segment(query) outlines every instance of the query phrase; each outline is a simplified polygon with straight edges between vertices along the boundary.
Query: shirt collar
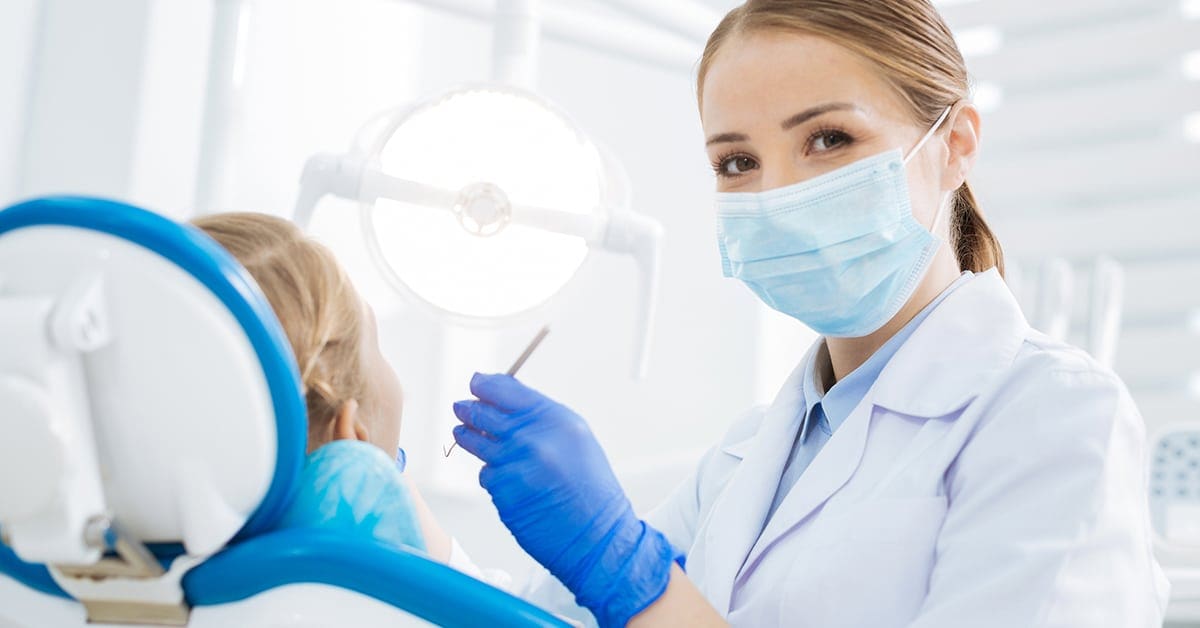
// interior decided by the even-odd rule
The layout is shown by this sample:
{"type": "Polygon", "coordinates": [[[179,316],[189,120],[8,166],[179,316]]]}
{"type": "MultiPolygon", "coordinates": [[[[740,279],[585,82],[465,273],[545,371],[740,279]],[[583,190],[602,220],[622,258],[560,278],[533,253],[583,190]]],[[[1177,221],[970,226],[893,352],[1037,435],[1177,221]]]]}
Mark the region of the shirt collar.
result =
{"type": "Polygon", "coordinates": [[[831,363],[825,341],[822,337],[818,342],[813,354],[813,359],[807,361],[802,381],[805,410],[798,435],[801,442],[806,442],[812,429],[816,429],[815,408],[823,401],[824,382],[828,379],[831,363]]]}

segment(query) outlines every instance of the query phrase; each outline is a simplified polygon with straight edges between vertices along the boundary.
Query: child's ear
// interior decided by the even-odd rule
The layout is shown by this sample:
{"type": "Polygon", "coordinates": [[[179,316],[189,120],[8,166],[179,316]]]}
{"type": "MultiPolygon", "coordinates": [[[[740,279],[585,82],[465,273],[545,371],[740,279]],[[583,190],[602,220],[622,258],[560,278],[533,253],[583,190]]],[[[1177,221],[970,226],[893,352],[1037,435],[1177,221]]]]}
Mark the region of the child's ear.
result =
{"type": "Polygon", "coordinates": [[[357,440],[365,442],[369,440],[369,433],[364,423],[358,417],[358,401],[350,400],[343,404],[333,419],[332,432],[333,440],[357,440]]]}

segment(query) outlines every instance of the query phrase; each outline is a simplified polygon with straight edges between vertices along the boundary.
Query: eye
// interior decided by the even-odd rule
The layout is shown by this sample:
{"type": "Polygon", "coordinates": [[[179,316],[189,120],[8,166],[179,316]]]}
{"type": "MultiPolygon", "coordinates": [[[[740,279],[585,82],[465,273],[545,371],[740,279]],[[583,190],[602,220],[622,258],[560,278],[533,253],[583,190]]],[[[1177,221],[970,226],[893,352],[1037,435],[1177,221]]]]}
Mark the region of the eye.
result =
{"type": "Polygon", "coordinates": [[[718,177],[729,178],[737,177],[745,174],[752,170],[757,169],[758,165],[756,161],[751,157],[744,155],[733,155],[719,159],[713,163],[714,170],[718,177]]]}
{"type": "Polygon", "coordinates": [[[843,131],[835,129],[825,129],[817,132],[811,137],[809,142],[810,152],[825,152],[852,143],[853,139],[843,131]]]}

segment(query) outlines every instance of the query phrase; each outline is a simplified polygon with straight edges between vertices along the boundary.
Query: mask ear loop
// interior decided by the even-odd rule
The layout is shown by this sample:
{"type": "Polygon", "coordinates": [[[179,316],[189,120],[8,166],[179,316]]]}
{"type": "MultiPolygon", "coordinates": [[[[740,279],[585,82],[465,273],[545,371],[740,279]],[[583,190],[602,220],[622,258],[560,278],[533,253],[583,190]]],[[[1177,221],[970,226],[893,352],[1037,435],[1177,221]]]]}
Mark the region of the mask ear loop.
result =
{"type": "Polygon", "coordinates": [[[907,165],[911,160],[939,129],[953,109],[953,105],[946,108],[928,131],[923,136],[909,153],[903,160],[903,165],[907,165]]]}
{"type": "Polygon", "coordinates": [[[938,211],[931,226],[930,233],[936,235],[941,221],[941,217],[948,212],[946,212],[946,205],[942,205],[944,206],[939,207],[938,211]]]}
{"type": "MultiPolygon", "coordinates": [[[[935,122],[904,159],[902,163],[906,166],[909,162],[938,130],[948,117],[954,106],[952,105],[946,108],[935,122]]],[[[930,230],[931,233],[936,235],[942,216],[945,212],[944,204],[937,212],[930,230]]]]}

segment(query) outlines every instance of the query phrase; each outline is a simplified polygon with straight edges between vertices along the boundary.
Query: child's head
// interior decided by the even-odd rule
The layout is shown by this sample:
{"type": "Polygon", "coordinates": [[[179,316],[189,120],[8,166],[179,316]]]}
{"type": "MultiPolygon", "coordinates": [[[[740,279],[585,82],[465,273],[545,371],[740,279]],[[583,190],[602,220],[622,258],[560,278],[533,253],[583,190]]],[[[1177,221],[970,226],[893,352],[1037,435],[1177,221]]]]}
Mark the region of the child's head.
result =
{"type": "Polygon", "coordinates": [[[371,442],[393,456],[398,446],[402,396],[397,377],[380,352],[373,312],[359,296],[329,249],[305,236],[293,223],[273,216],[251,213],[226,213],[199,218],[193,223],[224,247],[249,271],[271,304],[289,340],[300,370],[309,420],[308,447],[309,452],[335,439],[357,439],[371,442]]]}

